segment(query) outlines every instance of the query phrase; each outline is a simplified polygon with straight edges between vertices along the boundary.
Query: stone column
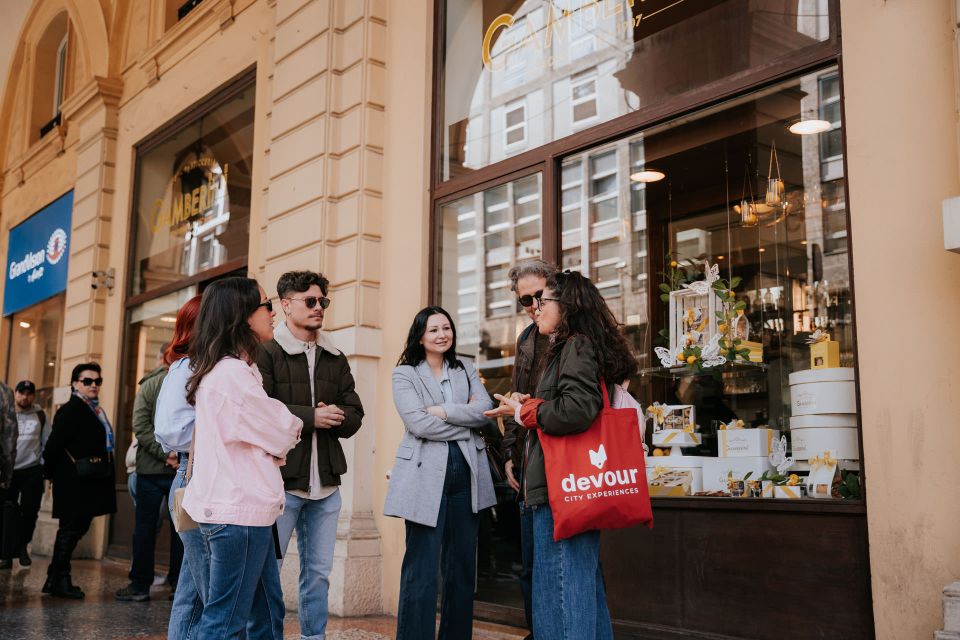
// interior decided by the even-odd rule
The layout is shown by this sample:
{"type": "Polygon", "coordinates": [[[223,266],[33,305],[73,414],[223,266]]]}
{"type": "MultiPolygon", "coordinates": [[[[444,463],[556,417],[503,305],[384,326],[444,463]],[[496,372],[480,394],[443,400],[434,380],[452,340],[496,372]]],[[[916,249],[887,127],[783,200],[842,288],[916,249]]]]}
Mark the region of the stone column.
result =
{"type": "MultiPolygon", "coordinates": [[[[68,385],[72,368],[81,362],[101,360],[103,355],[104,325],[107,291],[91,289],[92,272],[107,269],[109,262],[109,240],[112,217],[117,131],[117,110],[122,88],[121,80],[97,77],[74,93],[62,106],[63,121],[67,129],[77,129],[76,155],[77,161],[69,252],[69,263],[61,353],[60,385],[68,385]]],[[[58,522],[50,517],[51,497],[48,491],[43,505],[32,545],[35,552],[47,555],[51,554],[58,522]]],[[[106,546],[107,536],[106,516],[95,519],[89,534],[80,542],[74,557],[102,557],[106,546]]],[[[60,138],[67,138],[64,130],[60,138]]]]}
{"type": "MultiPolygon", "coordinates": [[[[291,269],[319,269],[330,279],[333,304],[327,313],[324,329],[348,356],[367,415],[359,434],[343,442],[349,468],[341,487],[343,501],[329,598],[331,614],[358,615],[381,612],[381,564],[380,537],[373,519],[373,458],[376,373],[380,356],[379,314],[381,178],[385,19],[382,3],[351,0],[277,0],[273,64],[266,200],[260,273],[265,288],[271,293],[279,274],[291,269]]],[[[291,541],[282,575],[287,606],[296,608],[299,558],[291,541]]]]}

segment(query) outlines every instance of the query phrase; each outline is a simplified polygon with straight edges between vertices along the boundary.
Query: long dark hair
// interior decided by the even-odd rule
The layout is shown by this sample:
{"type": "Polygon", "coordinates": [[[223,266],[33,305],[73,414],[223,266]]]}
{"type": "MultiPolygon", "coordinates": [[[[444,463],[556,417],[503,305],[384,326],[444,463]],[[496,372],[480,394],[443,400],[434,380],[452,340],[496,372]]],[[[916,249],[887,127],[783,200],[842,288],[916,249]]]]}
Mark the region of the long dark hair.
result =
{"type": "Polygon", "coordinates": [[[256,310],[260,302],[260,291],[256,280],[244,277],[231,277],[213,282],[204,292],[188,353],[193,373],[187,383],[187,401],[194,405],[198,387],[203,378],[223,357],[233,357],[248,360],[255,358],[260,341],[247,320],[256,310]]]}
{"type": "Polygon", "coordinates": [[[425,333],[428,320],[432,315],[441,314],[446,317],[450,324],[452,332],[452,339],[450,347],[444,354],[444,359],[450,369],[456,369],[463,366],[456,355],[456,326],[450,314],[440,306],[428,306],[417,313],[410,328],[404,348],[398,360],[398,365],[405,365],[416,366],[425,360],[426,356],[424,347],[420,342],[425,333]]]}
{"type": "Polygon", "coordinates": [[[608,384],[620,383],[638,373],[638,364],[619,325],[596,286],[579,272],[567,270],[556,274],[547,279],[546,287],[551,290],[559,301],[560,319],[555,335],[551,355],[559,352],[566,340],[575,335],[582,335],[588,338],[591,342],[600,366],[601,375],[608,384]]]}

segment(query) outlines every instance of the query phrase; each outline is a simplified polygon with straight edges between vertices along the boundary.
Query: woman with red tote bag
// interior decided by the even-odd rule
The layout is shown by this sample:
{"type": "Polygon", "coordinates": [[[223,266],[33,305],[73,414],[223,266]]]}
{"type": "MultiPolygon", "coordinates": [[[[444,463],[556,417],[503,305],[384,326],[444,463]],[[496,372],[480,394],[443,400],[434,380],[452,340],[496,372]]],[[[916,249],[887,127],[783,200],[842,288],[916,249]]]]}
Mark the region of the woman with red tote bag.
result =
{"type": "MultiPolygon", "coordinates": [[[[595,500],[601,492],[622,497],[641,485],[646,498],[646,481],[641,447],[637,463],[638,479],[623,471],[606,474],[608,463],[618,455],[610,445],[581,454],[594,474],[571,473],[557,495],[557,476],[548,480],[548,466],[581,470],[581,461],[552,458],[545,462],[544,441],[571,439],[588,431],[601,416],[601,411],[623,411],[610,408],[600,381],[620,382],[637,373],[638,366],[616,321],[596,287],[581,273],[566,271],[549,278],[541,297],[537,299],[537,324],[539,333],[550,336],[552,345],[547,364],[534,398],[521,397],[519,401],[497,395],[502,404],[497,413],[514,414],[518,423],[529,429],[524,459],[524,501],[533,510],[534,542],[533,593],[533,636],[553,640],[608,640],[613,637],[599,557],[601,521],[595,528],[572,534],[557,529],[553,512],[567,509],[568,498],[595,500]],[[599,476],[601,485],[590,492],[581,492],[578,488],[594,482],[588,475],[599,476]],[[603,482],[611,478],[624,486],[606,487],[603,482]]],[[[548,445],[547,457],[557,449],[548,445]]],[[[634,433],[640,438],[634,421],[634,433]]]]}

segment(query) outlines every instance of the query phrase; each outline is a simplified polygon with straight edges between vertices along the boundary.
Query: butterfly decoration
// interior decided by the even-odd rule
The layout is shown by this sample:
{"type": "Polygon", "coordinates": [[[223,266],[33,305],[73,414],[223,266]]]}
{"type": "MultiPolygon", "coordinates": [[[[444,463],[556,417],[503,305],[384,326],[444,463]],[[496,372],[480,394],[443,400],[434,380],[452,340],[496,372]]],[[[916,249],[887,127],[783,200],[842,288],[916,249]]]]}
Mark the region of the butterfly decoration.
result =
{"type": "Polygon", "coordinates": [[[728,361],[721,351],[720,342],[722,336],[719,334],[715,334],[706,345],[702,348],[701,353],[702,367],[706,368],[718,366],[725,364],[728,361]]]}
{"type": "Polygon", "coordinates": [[[830,334],[826,332],[821,329],[818,329],[807,338],[806,343],[809,345],[815,344],[821,342],[830,341],[830,334]]]}
{"type": "MultiPolygon", "coordinates": [[[[661,363],[662,367],[669,368],[675,366],[678,362],[679,354],[672,352],[668,349],[664,347],[655,347],[654,351],[661,363]]],[[[680,354],[682,354],[682,350],[680,350],[680,354]]]]}
{"type": "Polygon", "coordinates": [[[705,272],[706,276],[705,280],[696,281],[691,283],[685,283],[681,286],[700,295],[705,295],[709,293],[714,284],[720,277],[719,264],[710,265],[709,262],[705,261],[705,272]]]}
{"type": "Polygon", "coordinates": [[[787,439],[784,434],[779,441],[773,441],[773,450],[769,457],[770,463],[777,469],[777,473],[781,476],[785,476],[788,469],[794,465],[795,461],[792,457],[788,457],[786,453],[787,449],[787,439]]]}

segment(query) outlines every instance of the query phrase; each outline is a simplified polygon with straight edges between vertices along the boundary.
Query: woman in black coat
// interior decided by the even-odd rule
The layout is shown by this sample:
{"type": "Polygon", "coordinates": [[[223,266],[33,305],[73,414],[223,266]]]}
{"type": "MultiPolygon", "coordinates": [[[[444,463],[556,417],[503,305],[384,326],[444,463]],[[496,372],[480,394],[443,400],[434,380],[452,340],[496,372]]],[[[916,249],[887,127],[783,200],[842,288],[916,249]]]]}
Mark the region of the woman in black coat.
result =
{"type": "Polygon", "coordinates": [[[71,582],[70,565],[71,556],[79,541],[88,530],[94,517],[116,512],[116,501],[113,457],[114,435],[109,422],[98,401],[102,379],[100,366],[94,362],[77,365],[73,370],[71,380],[73,395],[55,414],[51,433],[44,448],[44,473],[53,483],[53,517],[59,519],[59,526],[43,592],[61,597],[79,599],[85,594],[71,582]],[[93,477],[79,477],[78,462],[92,472],[93,477]]]}

